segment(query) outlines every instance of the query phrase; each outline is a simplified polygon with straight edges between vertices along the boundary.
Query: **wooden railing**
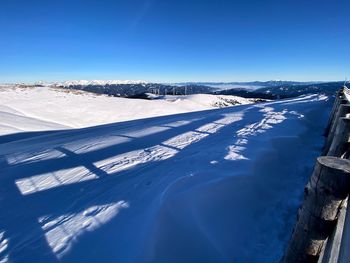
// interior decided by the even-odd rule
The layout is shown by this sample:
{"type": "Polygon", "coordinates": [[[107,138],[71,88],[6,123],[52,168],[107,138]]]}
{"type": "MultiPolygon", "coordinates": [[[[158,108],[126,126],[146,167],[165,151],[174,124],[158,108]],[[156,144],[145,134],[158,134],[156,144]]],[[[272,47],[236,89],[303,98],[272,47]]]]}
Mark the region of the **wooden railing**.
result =
{"type": "Polygon", "coordinates": [[[317,158],[316,164],[312,175],[305,189],[304,201],[298,212],[297,221],[294,228],[291,239],[281,262],[289,263],[302,262],[350,262],[350,260],[346,254],[350,254],[347,250],[342,249],[346,235],[350,240],[350,233],[347,235],[342,234],[350,231],[348,226],[350,223],[350,218],[347,220],[346,207],[347,199],[350,192],[350,160],[348,160],[350,149],[349,139],[350,137],[350,91],[347,87],[343,87],[337,92],[335,100],[325,132],[326,140],[323,156],[317,158]]]}

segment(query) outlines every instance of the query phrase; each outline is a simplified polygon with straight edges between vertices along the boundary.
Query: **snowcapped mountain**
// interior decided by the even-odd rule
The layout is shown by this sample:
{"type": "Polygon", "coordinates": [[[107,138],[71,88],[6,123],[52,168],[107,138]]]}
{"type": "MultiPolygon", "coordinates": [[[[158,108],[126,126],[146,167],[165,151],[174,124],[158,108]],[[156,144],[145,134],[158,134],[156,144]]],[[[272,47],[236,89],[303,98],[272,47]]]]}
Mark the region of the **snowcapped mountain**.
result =
{"type": "Polygon", "coordinates": [[[135,84],[145,84],[149,83],[149,82],[141,80],[70,80],[72,81],[67,81],[59,83],[56,83],[56,85],[63,86],[75,86],[79,85],[83,86],[92,85],[116,85],[135,84]]]}

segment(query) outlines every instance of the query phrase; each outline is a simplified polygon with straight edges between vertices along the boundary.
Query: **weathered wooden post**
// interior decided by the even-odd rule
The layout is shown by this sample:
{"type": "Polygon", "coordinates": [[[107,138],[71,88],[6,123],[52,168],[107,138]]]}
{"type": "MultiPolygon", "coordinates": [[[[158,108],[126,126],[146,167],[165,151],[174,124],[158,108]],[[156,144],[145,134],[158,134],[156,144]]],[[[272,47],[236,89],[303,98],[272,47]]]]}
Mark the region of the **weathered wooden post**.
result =
{"type": "Polygon", "coordinates": [[[292,237],[286,252],[282,260],[285,263],[308,262],[317,262],[319,256],[326,239],[332,232],[336,223],[339,209],[342,203],[347,197],[350,191],[350,160],[327,156],[320,156],[317,160],[313,173],[309,182],[305,188],[305,198],[302,206],[299,210],[297,222],[293,231],[292,237]]]}
{"type": "Polygon", "coordinates": [[[338,120],[338,124],[335,131],[334,137],[332,141],[331,145],[327,154],[329,156],[341,157],[343,158],[346,156],[342,156],[347,152],[349,146],[350,132],[350,118],[344,117],[343,117],[338,120]]]}
{"type": "Polygon", "coordinates": [[[326,127],[325,134],[326,135],[328,135],[330,128],[335,116],[336,111],[337,113],[338,108],[341,103],[342,102],[340,101],[345,99],[344,93],[344,89],[342,88],[338,90],[336,94],[335,99],[330,115],[328,123],[326,127]]]}
{"type": "Polygon", "coordinates": [[[349,103],[347,99],[346,99],[344,95],[341,95],[334,106],[335,106],[334,111],[331,116],[331,117],[329,121],[329,125],[327,127],[327,136],[330,131],[333,125],[334,125],[334,121],[336,120],[336,117],[339,111],[339,109],[341,105],[345,105],[349,103]]]}
{"type": "Polygon", "coordinates": [[[339,119],[346,116],[346,114],[350,113],[350,103],[349,105],[347,99],[346,102],[348,104],[340,104],[332,122],[331,126],[326,142],[323,154],[326,155],[328,152],[332,143],[334,136],[336,128],[338,124],[339,119]]]}
{"type": "Polygon", "coordinates": [[[330,120],[329,133],[334,125],[334,123],[337,119],[338,114],[339,116],[339,111],[342,105],[346,105],[350,103],[349,102],[347,99],[343,98],[344,97],[343,94],[337,102],[337,104],[335,110],[335,111],[332,118],[330,120]]]}

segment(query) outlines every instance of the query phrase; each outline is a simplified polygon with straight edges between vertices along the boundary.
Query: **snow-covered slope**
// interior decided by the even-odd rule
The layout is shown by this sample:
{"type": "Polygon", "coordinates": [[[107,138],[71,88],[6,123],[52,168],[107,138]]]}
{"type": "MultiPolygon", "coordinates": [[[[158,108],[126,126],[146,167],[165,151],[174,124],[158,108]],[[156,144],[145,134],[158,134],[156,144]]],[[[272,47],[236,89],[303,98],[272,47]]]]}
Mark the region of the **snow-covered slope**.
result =
{"type": "Polygon", "coordinates": [[[0,88],[0,135],[15,133],[21,131],[37,131],[70,128],[79,128],[122,121],[165,115],[209,109],[235,104],[245,104],[252,103],[252,100],[242,98],[233,96],[224,96],[203,94],[184,96],[168,96],[155,100],[130,99],[97,95],[87,92],[45,87],[24,88],[16,87],[0,88]]]}
{"type": "Polygon", "coordinates": [[[160,117],[65,131],[47,132],[33,138],[2,144],[0,150],[0,261],[23,262],[278,262],[291,232],[298,206],[302,198],[303,187],[311,172],[315,157],[319,155],[323,141],[322,135],[330,106],[325,96],[309,95],[303,97],[281,101],[160,117]]]}

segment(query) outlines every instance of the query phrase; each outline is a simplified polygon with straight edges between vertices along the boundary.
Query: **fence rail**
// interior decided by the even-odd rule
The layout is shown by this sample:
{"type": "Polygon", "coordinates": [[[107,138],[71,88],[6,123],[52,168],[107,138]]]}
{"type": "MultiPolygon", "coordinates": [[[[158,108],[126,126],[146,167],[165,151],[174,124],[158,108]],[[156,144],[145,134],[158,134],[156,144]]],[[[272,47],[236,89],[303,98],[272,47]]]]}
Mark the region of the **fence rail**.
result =
{"type": "Polygon", "coordinates": [[[350,89],[344,86],[343,88],[339,89],[336,95],[335,100],[325,132],[326,137],[323,155],[318,158],[312,175],[305,189],[304,201],[298,212],[297,221],[293,230],[292,236],[285,253],[281,261],[285,263],[306,262],[331,263],[337,263],[350,262],[350,253],[349,249],[350,243],[350,206],[347,206],[347,202],[350,191],[350,160],[348,160],[350,153],[350,89]]]}

